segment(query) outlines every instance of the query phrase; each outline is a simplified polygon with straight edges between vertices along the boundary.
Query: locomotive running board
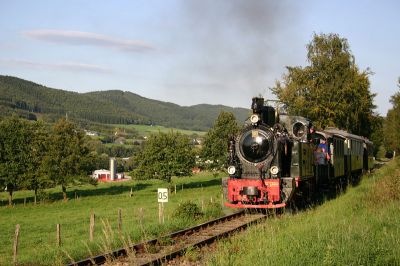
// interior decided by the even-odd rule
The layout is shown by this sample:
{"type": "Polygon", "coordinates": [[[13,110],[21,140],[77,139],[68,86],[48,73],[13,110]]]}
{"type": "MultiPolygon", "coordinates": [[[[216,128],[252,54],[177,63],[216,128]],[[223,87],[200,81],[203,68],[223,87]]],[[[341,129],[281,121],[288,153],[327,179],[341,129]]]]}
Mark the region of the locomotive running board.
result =
{"type": "Polygon", "coordinates": [[[235,208],[250,208],[254,209],[265,208],[271,209],[278,208],[282,208],[286,206],[286,203],[272,204],[262,204],[258,205],[248,204],[237,203],[237,204],[225,202],[224,205],[228,207],[235,208]]]}

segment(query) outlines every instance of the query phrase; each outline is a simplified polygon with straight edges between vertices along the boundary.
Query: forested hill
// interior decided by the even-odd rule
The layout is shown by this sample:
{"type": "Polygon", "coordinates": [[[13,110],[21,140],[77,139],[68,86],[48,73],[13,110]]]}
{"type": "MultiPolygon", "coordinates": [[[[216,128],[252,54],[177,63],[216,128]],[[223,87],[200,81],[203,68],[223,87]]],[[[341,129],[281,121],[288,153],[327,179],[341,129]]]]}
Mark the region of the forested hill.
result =
{"type": "Polygon", "coordinates": [[[33,119],[39,117],[49,121],[54,121],[62,116],[68,115],[70,119],[85,120],[101,123],[114,124],[154,124],[185,129],[198,130],[206,130],[212,126],[220,111],[222,110],[234,113],[238,121],[243,121],[249,116],[249,110],[242,108],[235,108],[219,105],[210,105],[204,104],[185,107],[176,104],[149,99],[145,98],[133,93],[114,90],[108,91],[101,91],[85,93],[79,93],[50,88],[28,81],[14,77],[0,75],[0,116],[6,116],[16,112],[21,116],[33,119]]]}

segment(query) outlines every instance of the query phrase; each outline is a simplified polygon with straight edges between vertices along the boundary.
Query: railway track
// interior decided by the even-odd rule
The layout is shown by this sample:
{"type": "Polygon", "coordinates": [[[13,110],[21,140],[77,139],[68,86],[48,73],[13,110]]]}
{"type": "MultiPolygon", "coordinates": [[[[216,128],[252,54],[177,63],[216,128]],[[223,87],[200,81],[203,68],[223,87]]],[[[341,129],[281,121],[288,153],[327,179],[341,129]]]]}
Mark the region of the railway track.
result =
{"type": "Polygon", "coordinates": [[[224,237],[238,230],[245,228],[250,225],[267,217],[266,215],[258,213],[256,214],[248,214],[243,211],[241,212],[225,216],[205,223],[154,239],[131,246],[127,248],[123,248],[106,254],[102,254],[69,264],[68,266],[76,265],[80,266],[104,264],[111,259],[115,259],[119,265],[128,263],[130,265],[159,265],[180,255],[187,249],[191,247],[201,246],[212,243],[217,239],[224,237]]]}

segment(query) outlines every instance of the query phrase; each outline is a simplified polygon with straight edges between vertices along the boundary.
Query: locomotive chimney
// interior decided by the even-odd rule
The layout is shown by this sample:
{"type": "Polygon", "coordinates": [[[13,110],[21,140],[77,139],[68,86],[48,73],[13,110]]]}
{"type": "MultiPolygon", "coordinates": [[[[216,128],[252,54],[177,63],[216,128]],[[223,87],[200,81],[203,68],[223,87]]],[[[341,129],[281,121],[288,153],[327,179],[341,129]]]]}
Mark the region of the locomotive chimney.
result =
{"type": "Polygon", "coordinates": [[[253,111],[253,113],[259,113],[257,114],[261,113],[264,106],[264,98],[255,97],[253,98],[252,99],[252,103],[251,108],[253,111]]]}

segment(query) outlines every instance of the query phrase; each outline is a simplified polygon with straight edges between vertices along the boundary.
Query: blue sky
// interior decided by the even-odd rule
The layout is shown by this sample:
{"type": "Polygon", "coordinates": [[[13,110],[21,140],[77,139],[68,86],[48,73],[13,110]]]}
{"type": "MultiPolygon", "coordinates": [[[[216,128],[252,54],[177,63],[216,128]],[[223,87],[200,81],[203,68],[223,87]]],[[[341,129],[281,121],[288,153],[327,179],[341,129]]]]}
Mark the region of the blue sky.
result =
{"type": "Polygon", "coordinates": [[[313,33],[337,33],[348,40],[352,52],[361,70],[369,68],[375,73],[370,78],[372,92],[377,93],[375,103],[378,107],[376,111],[384,116],[391,106],[389,99],[398,89],[397,80],[400,75],[400,28],[398,20],[400,1],[279,1],[233,0],[229,1],[189,0],[104,1],[100,0],[86,1],[60,1],[56,0],[14,1],[0,0],[0,74],[16,76],[55,88],[81,92],[115,89],[134,92],[145,97],[186,105],[205,103],[249,107],[251,97],[261,94],[268,98],[272,97],[269,88],[286,73],[285,66],[306,66],[306,45],[311,41],[313,33]]]}

